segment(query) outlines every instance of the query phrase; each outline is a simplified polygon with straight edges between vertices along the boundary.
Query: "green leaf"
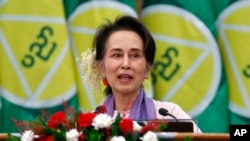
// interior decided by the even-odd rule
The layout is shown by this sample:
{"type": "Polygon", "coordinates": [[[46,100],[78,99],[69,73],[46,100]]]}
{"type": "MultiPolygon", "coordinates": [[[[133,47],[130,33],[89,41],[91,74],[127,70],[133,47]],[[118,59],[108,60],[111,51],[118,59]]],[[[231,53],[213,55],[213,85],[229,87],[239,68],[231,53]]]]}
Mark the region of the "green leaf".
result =
{"type": "Polygon", "coordinates": [[[46,135],[51,135],[55,132],[57,132],[54,128],[50,128],[46,127],[48,128],[44,128],[44,130],[43,130],[46,135]]]}
{"type": "Polygon", "coordinates": [[[42,116],[39,116],[35,119],[37,120],[33,120],[36,121],[41,124],[41,125],[46,126],[46,121],[45,121],[40,117],[42,116]]]}
{"type": "Polygon", "coordinates": [[[120,127],[115,124],[112,124],[111,127],[111,135],[114,136],[119,136],[121,133],[120,129],[118,128],[120,127]]]}
{"type": "Polygon", "coordinates": [[[58,129],[60,130],[56,130],[53,128],[45,128],[44,131],[45,134],[49,136],[52,135],[53,135],[55,140],[58,141],[66,141],[66,132],[67,131],[63,130],[58,129]]]}
{"type": "Polygon", "coordinates": [[[100,141],[100,140],[102,136],[102,134],[95,130],[92,130],[90,136],[89,137],[89,141],[100,141]]]}
{"type": "Polygon", "coordinates": [[[128,141],[137,141],[139,137],[140,133],[139,131],[134,131],[133,134],[129,135],[126,139],[128,141]]]}
{"type": "Polygon", "coordinates": [[[111,126],[111,135],[114,136],[118,136],[122,134],[120,128],[119,129],[119,124],[122,119],[120,115],[120,113],[118,113],[115,119],[115,120],[111,126]]]}
{"type": "Polygon", "coordinates": [[[160,127],[161,132],[162,131],[166,130],[168,126],[165,124],[161,124],[160,127]]]}
{"type": "Polygon", "coordinates": [[[82,130],[87,141],[100,141],[103,135],[103,133],[102,133],[97,130],[93,128],[83,128],[82,130]]]}
{"type": "Polygon", "coordinates": [[[103,136],[103,134],[96,130],[92,128],[93,129],[83,128],[82,130],[87,141],[100,141],[102,136],[103,136]]]}
{"type": "Polygon", "coordinates": [[[62,133],[57,132],[53,134],[54,138],[55,141],[66,141],[66,135],[63,133],[62,133]]]}

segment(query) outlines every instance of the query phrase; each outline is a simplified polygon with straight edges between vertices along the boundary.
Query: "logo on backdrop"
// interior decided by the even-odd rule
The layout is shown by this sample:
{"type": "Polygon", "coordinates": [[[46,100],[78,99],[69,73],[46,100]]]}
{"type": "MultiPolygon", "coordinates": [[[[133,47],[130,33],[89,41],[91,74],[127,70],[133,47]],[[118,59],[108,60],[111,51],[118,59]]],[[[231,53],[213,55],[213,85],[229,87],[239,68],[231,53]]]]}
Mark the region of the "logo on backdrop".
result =
{"type": "Polygon", "coordinates": [[[165,101],[172,101],[178,104],[193,117],[199,114],[210,104],[216,94],[221,77],[221,63],[220,54],[215,40],[207,27],[202,22],[189,12],[177,7],[164,4],[159,5],[154,5],[146,7],[142,12],[142,20],[144,23],[150,30],[153,36],[156,41],[157,49],[154,67],[152,71],[152,75],[154,87],[155,98],[165,101]]]}
{"type": "Polygon", "coordinates": [[[1,72],[5,72],[1,76],[3,81],[0,81],[0,91],[2,92],[2,96],[8,101],[16,105],[29,108],[45,108],[60,105],[62,101],[62,99],[66,101],[71,98],[76,94],[75,76],[72,70],[74,70],[74,66],[73,61],[75,60],[71,54],[70,51],[65,19],[64,18],[63,3],[58,1],[50,2],[50,8],[47,7],[47,1],[40,0],[40,1],[27,0],[26,3],[16,0],[11,0],[0,3],[0,51],[1,61],[0,66],[1,72]],[[29,8],[36,5],[35,9],[29,8]],[[56,9],[52,7],[57,7],[56,9]]]}
{"type": "Polygon", "coordinates": [[[227,8],[220,16],[217,22],[217,24],[219,31],[219,41],[222,52],[223,59],[229,87],[230,110],[237,114],[245,117],[250,118],[250,59],[249,61],[250,47],[249,48],[250,40],[249,41],[250,34],[250,24],[248,15],[250,14],[250,1],[239,1],[227,8]]]}

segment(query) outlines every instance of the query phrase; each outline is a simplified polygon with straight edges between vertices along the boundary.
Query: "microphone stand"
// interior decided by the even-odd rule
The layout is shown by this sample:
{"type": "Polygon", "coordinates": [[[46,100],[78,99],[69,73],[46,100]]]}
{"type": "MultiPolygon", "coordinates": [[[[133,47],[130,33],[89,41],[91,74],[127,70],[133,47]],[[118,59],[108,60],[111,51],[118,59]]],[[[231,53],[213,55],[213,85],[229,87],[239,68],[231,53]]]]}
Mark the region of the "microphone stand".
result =
{"type": "Polygon", "coordinates": [[[160,108],[159,111],[158,111],[160,115],[165,116],[170,116],[177,122],[179,122],[179,120],[173,115],[169,113],[167,109],[163,108],[160,108]]]}

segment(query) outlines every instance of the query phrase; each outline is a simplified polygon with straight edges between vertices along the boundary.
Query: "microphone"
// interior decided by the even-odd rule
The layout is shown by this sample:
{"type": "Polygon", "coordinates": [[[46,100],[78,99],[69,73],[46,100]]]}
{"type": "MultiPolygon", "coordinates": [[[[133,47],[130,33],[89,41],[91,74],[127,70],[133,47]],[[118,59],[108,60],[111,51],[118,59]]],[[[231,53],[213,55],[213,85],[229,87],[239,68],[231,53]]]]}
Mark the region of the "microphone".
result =
{"type": "Polygon", "coordinates": [[[178,122],[178,119],[173,115],[169,113],[167,109],[163,108],[160,108],[158,112],[159,112],[160,115],[165,116],[170,116],[175,119],[176,122],[178,122]]]}

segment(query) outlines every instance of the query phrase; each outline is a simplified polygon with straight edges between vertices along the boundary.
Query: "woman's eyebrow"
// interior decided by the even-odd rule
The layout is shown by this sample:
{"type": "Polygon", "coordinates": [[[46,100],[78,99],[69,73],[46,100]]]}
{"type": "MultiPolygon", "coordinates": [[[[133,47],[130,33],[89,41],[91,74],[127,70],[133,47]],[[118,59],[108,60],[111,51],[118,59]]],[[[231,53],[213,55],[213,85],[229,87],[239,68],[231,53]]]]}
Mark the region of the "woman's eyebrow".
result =
{"type": "Polygon", "coordinates": [[[119,48],[113,48],[109,50],[113,52],[118,51],[123,51],[119,48]]]}
{"type": "MultiPolygon", "coordinates": [[[[120,48],[113,48],[109,50],[112,52],[121,52],[123,50],[120,48]]],[[[138,48],[131,48],[130,51],[137,52],[143,52],[142,49],[138,48]]]]}
{"type": "Polygon", "coordinates": [[[137,51],[141,52],[143,51],[139,48],[132,48],[131,51],[137,51]]]}

